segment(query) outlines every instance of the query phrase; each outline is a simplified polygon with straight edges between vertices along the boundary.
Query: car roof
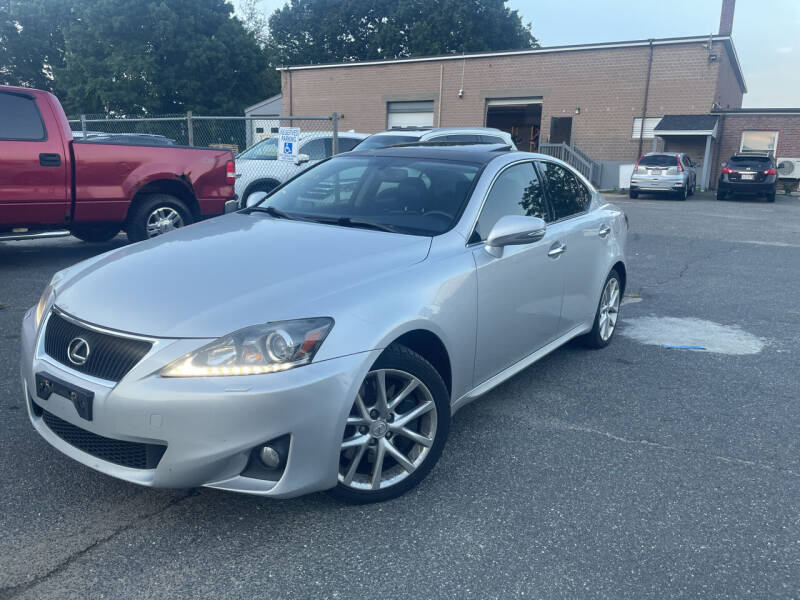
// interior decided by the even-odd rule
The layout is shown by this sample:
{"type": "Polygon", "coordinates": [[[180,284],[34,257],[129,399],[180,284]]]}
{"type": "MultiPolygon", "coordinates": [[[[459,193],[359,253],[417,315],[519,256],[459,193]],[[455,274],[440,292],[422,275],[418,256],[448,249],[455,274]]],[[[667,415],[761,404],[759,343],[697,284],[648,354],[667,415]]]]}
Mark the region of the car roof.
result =
{"type": "Polygon", "coordinates": [[[651,152],[644,155],[647,156],[657,156],[661,155],[666,156],[673,156],[673,157],[684,154],[685,153],[677,152],[651,152]]]}
{"type": "Polygon", "coordinates": [[[457,133],[461,132],[468,133],[483,133],[493,135],[509,135],[505,132],[495,128],[473,126],[455,127],[401,127],[389,129],[373,134],[377,136],[384,135],[395,135],[412,137],[427,136],[440,133],[457,133]]]}
{"type": "Polygon", "coordinates": [[[500,154],[513,151],[506,144],[450,144],[416,143],[414,144],[404,144],[365,150],[355,150],[347,153],[347,156],[418,158],[437,160],[449,160],[483,165],[489,162],[500,154]]]}

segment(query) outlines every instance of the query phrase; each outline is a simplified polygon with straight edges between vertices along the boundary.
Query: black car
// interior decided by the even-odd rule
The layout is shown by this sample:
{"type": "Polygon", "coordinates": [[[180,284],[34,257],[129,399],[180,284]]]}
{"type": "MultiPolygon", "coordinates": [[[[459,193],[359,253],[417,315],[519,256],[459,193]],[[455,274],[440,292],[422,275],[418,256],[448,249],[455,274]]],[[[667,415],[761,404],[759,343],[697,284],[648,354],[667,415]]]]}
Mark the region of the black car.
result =
{"type": "Polygon", "coordinates": [[[765,195],[767,202],[775,202],[777,182],[777,171],[775,162],[770,154],[743,153],[734,155],[723,166],[719,179],[717,189],[717,200],[723,200],[734,194],[765,195]]]}

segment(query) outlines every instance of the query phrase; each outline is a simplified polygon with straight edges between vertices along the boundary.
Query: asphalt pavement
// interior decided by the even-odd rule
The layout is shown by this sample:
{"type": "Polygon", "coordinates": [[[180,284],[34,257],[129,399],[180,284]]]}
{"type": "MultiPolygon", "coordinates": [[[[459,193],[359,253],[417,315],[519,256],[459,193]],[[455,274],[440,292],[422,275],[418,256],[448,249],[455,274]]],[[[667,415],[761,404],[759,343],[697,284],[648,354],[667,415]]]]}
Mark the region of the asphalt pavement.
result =
{"type": "Polygon", "coordinates": [[[456,414],[440,464],[417,489],[391,503],[351,507],[319,494],[280,502],[207,489],[153,490],[118,481],[69,460],[39,438],[28,422],[18,375],[20,320],[56,270],[126,242],[124,237],[96,246],[72,239],[0,244],[0,598],[513,598],[800,598],[800,383],[797,345],[800,338],[800,198],[780,196],[775,204],[748,201],[718,202],[707,196],[688,200],[610,198],[625,208],[631,222],[628,293],[618,334],[609,348],[595,352],[570,343],[456,414]],[[625,329],[641,317],[704,320],[757,337],[764,349],[745,355],[669,349],[625,336],[625,329]]]}

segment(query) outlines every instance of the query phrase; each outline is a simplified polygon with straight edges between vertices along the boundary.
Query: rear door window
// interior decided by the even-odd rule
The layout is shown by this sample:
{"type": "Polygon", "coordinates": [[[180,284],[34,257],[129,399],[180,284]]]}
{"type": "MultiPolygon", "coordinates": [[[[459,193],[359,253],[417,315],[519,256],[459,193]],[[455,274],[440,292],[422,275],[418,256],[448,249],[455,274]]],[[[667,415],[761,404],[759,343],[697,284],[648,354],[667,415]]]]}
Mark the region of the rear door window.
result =
{"type": "Polygon", "coordinates": [[[544,174],[545,186],[550,204],[553,210],[555,221],[579,214],[588,210],[591,197],[589,190],[583,185],[573,173],[560,165],[548,162],[540,162],[539,167],[544,174]]]}
{"type": "Polygon", "coordinates": [[[318,138],[308,142],[301,147],[301,153],[307,154],[309,156],[309,160],[321,160],[326,158],[331,155],[331,140],[324,138],[318,138]],[[326,140],[327,142],[327,149],[326,146],[326,140]]]}
{"type": "Polygon", "coordinates": [[[347,152],[353,149],[357,145],[362,141],[358,138],[340,137],[338,139],[338,152],[347,152]]]}
{"type": "Polygon", "coordinates": [[[485,135],[481,135],[477,137],[479,137],[481,141],[485,143],[500,144],[507,144],[508,142],[502,138],[497,136],[485,135]]]}
{"type": "Polygon", "coordinates": [[[436,142],[448,142],[471,143],[476,143],[480,142],[479,136],[471,134],[451,134],[447,135],[439,136],[432,138],[430,138],[429,141],[436,142]]]}
{"type": "Polygon", "coordinates": [[[8,92],[0,92],[0,139],[7,140],[30,141],[42,141],[46,139],[44,124],[34,98],[28,95],[8,92]]]}

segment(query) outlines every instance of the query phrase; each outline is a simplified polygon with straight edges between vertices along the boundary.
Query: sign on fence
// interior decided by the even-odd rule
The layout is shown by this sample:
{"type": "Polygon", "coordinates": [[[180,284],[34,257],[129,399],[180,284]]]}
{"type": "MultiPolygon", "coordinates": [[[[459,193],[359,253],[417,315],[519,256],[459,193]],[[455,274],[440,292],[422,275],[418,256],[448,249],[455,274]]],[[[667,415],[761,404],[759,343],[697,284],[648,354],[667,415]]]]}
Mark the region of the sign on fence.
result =
{"type": "Polygon", "coordinates": [[[279,127],[278,147],[277,158],[281,160],[293,161],[298,155],[298,141],[300,133],[300,129],[295,127],[279,127]]]}

